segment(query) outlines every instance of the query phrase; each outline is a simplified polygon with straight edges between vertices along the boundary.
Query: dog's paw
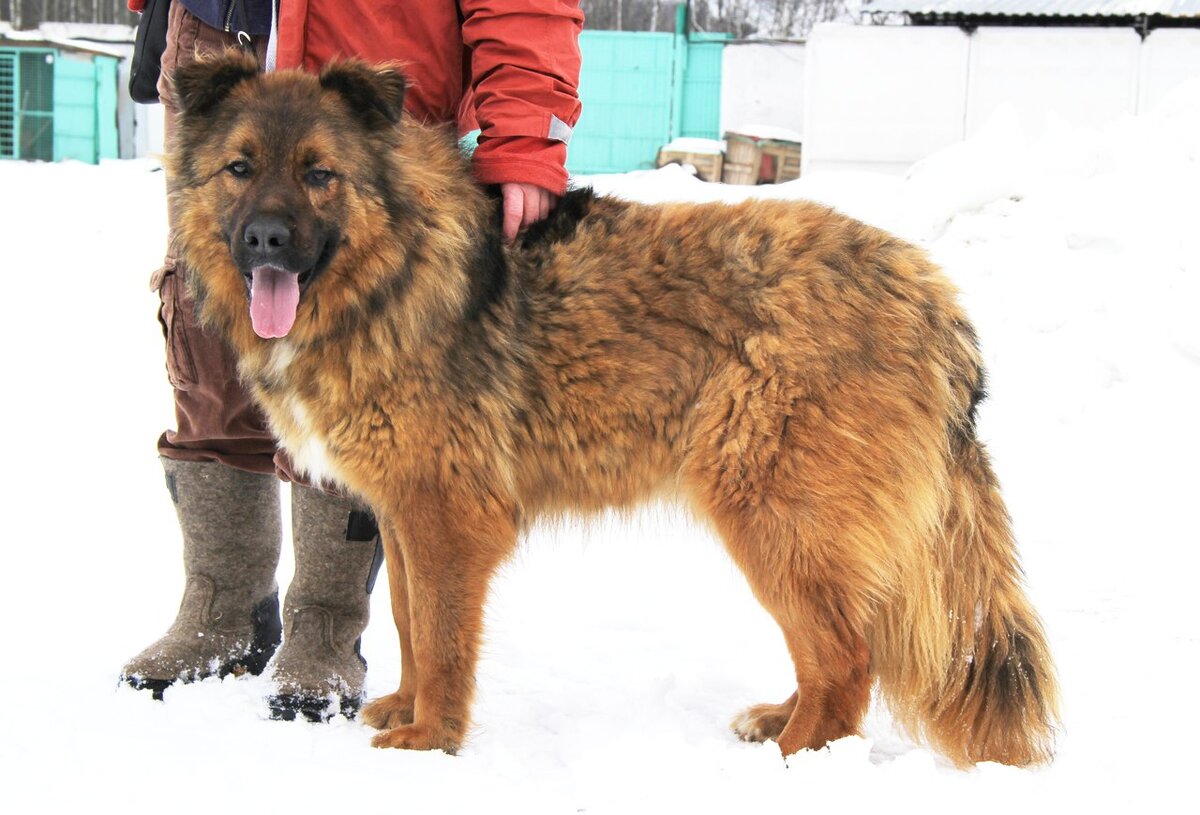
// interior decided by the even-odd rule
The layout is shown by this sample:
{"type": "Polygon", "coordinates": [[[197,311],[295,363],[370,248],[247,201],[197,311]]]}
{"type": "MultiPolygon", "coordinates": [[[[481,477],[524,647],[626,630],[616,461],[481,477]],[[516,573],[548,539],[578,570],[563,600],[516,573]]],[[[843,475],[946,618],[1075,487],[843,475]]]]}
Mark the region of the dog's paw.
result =
{"type": "Polygon", "coordinates": [[[412,724],[414,720],[414,699],[411,695],[395,692],[371,701],[363,707],[361,715],[363,722],[376,729],[384,730],[412,724]]]}
{"type": "Polygon", "coordinates": [[[417,750],[442,750],[449,754],[455,754],[459,746],[458,740],[449,737],[428,727],[418,725],[408,724],[382,731],[372,738],[372,746],[379,748],[391,748],[417,750]]]}
{"type": "Polygon", "coordinates": [[[762,742],[770,740],[777,740],[787,724],[795,704],[784,703],[782,704],[762,704],[753,706],[740,713],[731,723],[731,727],[741,740],[751,742],[762,742]]]}

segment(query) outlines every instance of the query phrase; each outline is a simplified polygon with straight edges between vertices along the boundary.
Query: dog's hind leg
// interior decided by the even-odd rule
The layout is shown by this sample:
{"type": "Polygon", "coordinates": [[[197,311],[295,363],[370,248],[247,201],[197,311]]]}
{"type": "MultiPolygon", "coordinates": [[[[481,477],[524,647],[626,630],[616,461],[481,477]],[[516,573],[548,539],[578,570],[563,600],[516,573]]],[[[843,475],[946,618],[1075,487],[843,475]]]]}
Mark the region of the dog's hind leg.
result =
{"type": "Polygon", "coordinates": [[[743,368],[730,368],[714,385],[712,395],[701,400],[681,476],[694,506],[711,521],[760,602],[780,625],[795,668],[796,692],[782,704],[753,706],[734,722],[734,730],[745,740],[777,739],[785,755],[858,732],[870,698],[868,628],[892,580],[887,501],[879,486],[889,484],[889,463],[861,440],[871,431],[863,426],[871,417],[810,401],[800,390],[743,368]]]}
{"type": "Polygon", "coordinates": [[[403,551],[399,543],[398,532],[393,528],[382,529],[391,597],[392,612],[399,637],[401,660],[401,675],[398,691],[374,700],[364,707],[362,714],[363,721],[374,728],[384,730],[413,722],[418,677],[412,643],[407,574],[404,565],[403,551]]]}
{"type": "Polygon", "coordinates": [[[869,653],[862,625],[845,599],[849,590],[833,576],[815,581],[802,572],[795,557],[779,558],[774,546],[760,537],[748,538],[749,530],[720,523],[728,547],[746,575],[756,595],[779,624],[794,664],[797,691],[783,703],[752,706],[733,721],[733,730],[746,741],[776,740],[785,756],[804,748],[817,749],[829,742],[858,732],[870,699],[869,653]]]}
{"type": "Polygon", "coordinates": [[[515,511],[493,495],[432,487],[408,489],[393,512],[382,512],[385,528],[396,530],[386,555],[402,564],[399,569],[389,564],[389,575],[398,574],[401,591],[393,584],[393,608],[407,604],[408,615],[397,614],[403,649],[405,621],[411,638],[411,663],[403,666],[407,676],[415,673],[415,681],[395,693],[367,706],[368,714],[388,727],[373,738],[374,746],[413,749],[441,749],[453,754],[461,745],[468,729],[483,622],[483,611],[491,576],[516,545],[515,511]],[[402,721],[406,690],[414,692],[411,723],[402,721]]]}

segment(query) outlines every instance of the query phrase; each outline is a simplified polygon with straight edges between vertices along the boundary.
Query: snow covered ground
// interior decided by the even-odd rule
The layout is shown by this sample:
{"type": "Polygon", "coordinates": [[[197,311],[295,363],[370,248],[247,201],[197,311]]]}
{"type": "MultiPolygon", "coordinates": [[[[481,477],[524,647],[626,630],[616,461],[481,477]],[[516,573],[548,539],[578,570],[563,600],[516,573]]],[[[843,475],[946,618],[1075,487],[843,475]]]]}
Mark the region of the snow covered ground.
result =
{"type": "MultiPolygon", "coordinates": [[[[1191,85],[1154,113],[1098,131],[1061,131],[1030,145],[1002,116],[977,138],[920,163],[906,179],[846,173],[813,176],[754,194],[816,198],[927,245],[961,287],[990,365],[992,394],[980,418],[1014,517],[1033,598],[1046,620],[1062,679],[1066,724],[1055,765],[1031,772],[990,764],[962,773],[896,734],[885,710],[873,711],[864,736],[783,761],[774,745],[740,744],[725,725],[741,707],[788,696],[790,668],[780,636],[716,543],[681,516],[658,509],[585,527],[539,529],[495,586],[473,736],[458,757],[372,750],[365,726],[344,719],[324,726],[266,721],[261,679],[213,681],[168,690],[164,704],[116,684],[119,667],[170,623],[182,586],[177,530],[152,443],[173,417],[149,277],[163,247],[162,174],[147,162],[47,165],[0,162],[0,251],[6,483],[0,597],[4,652],[1,680],[0,807],[7,811],[326,812],[666,813],[788,811],[1062,812],[1181,811],[1189,806],[1200,722],[1193,690],[1200,672],[1196,606],[1200,440],[1200,85],[1191,85]]],[[[589,179],[599,190],[646,200],[731,198],[751,191],[703,184],[670,167],[656,172],[589,179]]],[[[365,640],[373,696],[394,689],[399,659],[383,586],[365,640]]]]}

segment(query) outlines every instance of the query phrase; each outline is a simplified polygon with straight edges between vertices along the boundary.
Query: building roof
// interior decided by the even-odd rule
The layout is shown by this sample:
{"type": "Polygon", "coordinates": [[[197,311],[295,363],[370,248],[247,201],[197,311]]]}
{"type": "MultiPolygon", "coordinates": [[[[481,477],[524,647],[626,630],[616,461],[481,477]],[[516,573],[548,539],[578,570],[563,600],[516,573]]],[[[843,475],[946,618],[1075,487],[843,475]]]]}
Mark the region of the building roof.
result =
{"type": "Polygon", "coordinates": [[[861,9],[865,12],[889,12],[930,15],[990,15],[1007,16],[1090,17],[1158,15],[1168,17],[1200,17],[1200,0],[864,0],[861,9]]]}
{"type": "Polygon", "coordinates": [[[52,48],[113,57],[120,59],[128,56],[128,49],[112,44],[101,44],[79,40],[45,36],[39,31],[0,31],[0,47],[52,48]]]}

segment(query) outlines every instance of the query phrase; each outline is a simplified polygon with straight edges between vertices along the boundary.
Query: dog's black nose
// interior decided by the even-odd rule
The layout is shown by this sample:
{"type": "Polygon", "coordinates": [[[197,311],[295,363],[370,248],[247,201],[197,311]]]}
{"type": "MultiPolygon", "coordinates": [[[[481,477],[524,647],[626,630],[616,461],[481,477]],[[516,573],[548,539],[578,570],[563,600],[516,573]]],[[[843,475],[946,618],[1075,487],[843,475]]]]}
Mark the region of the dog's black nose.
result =
{"type": "Polygon", "coordinates": [[[262,216],[251,221],[244,229],[243,239],[248,248],[257,255],[268,257],[275,255],[289,248],[291,243],[292,231],[288,224],[280,218],[273,216],[262,216]]]}

